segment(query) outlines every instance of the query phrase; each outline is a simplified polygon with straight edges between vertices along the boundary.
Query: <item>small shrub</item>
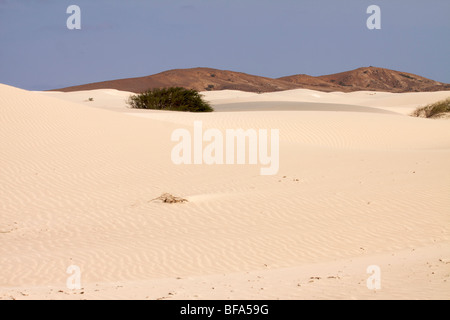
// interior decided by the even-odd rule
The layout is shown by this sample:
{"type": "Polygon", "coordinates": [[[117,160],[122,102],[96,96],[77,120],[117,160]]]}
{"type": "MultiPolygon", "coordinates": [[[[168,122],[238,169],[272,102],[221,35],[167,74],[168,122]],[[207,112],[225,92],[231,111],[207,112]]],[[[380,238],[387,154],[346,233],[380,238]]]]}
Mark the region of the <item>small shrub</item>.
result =
{"type": "Polygon", "coordinates": [[[417,108],[411,115],[416,117],[431,118],[437,118],[446,113],[450,113],[450,98],[446,99],[423,107],[417,108]]]}
{"type": "Polygon", "coordinates": [[[153,89],[137,95],[130,96],[127,103],[131,108],[142,109],[168,110],[175,111],[198,112],[210,112],[214,111],[208,102],[204,101],[198,91],[179,87],[170,87],[172,88],[157,89],[153,89]]]}
{"type": "Polygon", "coordinates": [[[89,98],[88,101],[92,102],[93,100],[94,102],[94,98],[89,98]]]}
{"type": "Polygon", "coordinates": [[[212,91],[213,90],[215,86],[211,84],[209,84],[205,89],[208,91],[212,91]]]}
{"type": "Polygon", "coordinates": [[[153,201],[159,200],[160,201],[164,203],[171,203],[169,204],[176,203],[180,203],[189,202],[187,201],[189,200],[178,197],[176,197],[170,194],[166,193],[164,193],[159,197],[152,200],[153,201]]]}

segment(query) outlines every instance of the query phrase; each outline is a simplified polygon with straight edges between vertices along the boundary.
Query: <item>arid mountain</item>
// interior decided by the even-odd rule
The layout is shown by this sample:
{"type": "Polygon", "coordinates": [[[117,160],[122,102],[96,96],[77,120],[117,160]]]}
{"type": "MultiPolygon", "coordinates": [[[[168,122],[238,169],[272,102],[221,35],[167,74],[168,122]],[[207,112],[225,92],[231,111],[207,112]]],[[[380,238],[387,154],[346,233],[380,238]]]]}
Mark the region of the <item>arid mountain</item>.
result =
{"type": "Polygon", "coordinates": [[[336,91],[343,91],[343,87],[335,83],[323,80],[318,77],[316,77],[304,74],[300,74],[298,75],[289,76],[276,79],[296,84],[300,88],[329,92],[336,91]]]}
{"type": "Polygon", "coordinates": [[[445,84],[416,75],[409,73],[374,67],[369,67],[365,68],[360,68],[352,71],[317,77],[321,80],[338,85],[343,87],[343,91],[358,91],[363,90],[378,91],[401,92],[412,92],[435,91],[450,90],[450,84],[445,84]]]}
{"type": "Polygon", "coordinates": [[[252,92],[271,92],[302,88],[328,92],[335,91],[347,92],[364,90],[371,91],[402,92],[416,92],[450,90],[450,84],[441,83],[409,73],[374,67],[366,67],[346,72],[316,77],[302,74],[275,79],[251,75],[239,72],[219,70],[208,68],[176,69],[144,77],[115,80],[89,84],[53,90],[66,92],[99,89],[114,89],[139,93],[149,89],[177,86],[203,91],[208,90],[238,90],[252,92]]]}
{"type": "Polygon", "coordinates": [[[208,68],[195,68],[191,69],[178,69],[166,71],[158,74],[144,77],[115,80],[95,83],[66,88],[55,90],[64,92],[99,89],[115,89],[124,91],[141,92],[153,88],[158,88],[178,86],[200,91],[211,90],[238,90],[252,92],[270,92],[294,89],[298,88],[297,84],[285,81],[256,76],[238,72],[220,70],[208,68]]]}

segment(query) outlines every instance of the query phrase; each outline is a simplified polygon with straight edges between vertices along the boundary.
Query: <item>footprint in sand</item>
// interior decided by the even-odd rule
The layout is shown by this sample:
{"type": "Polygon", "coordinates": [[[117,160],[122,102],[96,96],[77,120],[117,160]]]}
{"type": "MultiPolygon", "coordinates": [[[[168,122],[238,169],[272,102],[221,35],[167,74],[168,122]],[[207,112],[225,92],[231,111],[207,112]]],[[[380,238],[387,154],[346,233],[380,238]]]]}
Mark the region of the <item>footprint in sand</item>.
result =
{"type": "Polygon", "coordinates": [[[19,228],[17,228],[17,223],[13,223],[15,224],[0,224],[0,234],[6,234],[11,233],[19,228]]]}

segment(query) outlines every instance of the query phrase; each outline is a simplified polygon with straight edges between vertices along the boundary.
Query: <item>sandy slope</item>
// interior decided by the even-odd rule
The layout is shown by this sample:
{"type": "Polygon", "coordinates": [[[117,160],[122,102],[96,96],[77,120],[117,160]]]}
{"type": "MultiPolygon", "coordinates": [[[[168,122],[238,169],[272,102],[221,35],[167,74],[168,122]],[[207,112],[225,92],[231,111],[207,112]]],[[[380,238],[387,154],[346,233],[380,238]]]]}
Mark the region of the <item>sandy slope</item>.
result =
{"type": "MultiPolygon", "coordinates": [[[[295,89],[286,91],[260,94],[248,92],[230,90],[202,92],[206,100],[210,101],[215,107],[216,111],[225,111],[232,108],[232,111],[245,110],[251,110],[256,108],[250,106],[233,108],[236,104],[261,102],[266,103],[276,103],[270,107],[275,110],[294,110],[293,103],[315,103],[309,106],[318,108],[319,104],[336,105],[332,110],[343,110],[343,106],[348,106],[369,107],[402,114],[408,115],[418,107],[450,97],[450,91],[407,93],[397,93],[362,91],[349,93],[335,92],[328,93],[304,89],[295,89]]],[[[125,112],[127,107],[126,99],[134,93],[110,89],[101,90],[83,91],[66,93],[58,92],[42,92],[42,94],[72,102],[81,103],[90,106],[112,110],[125,112]],[[93,98],[93,101],[89,101],[88,98],[93,98]]],[[[300,110],[304,109],[304,106],[300,106],[300,110]]],[[[131,110],[133,113],[137,110],[131,110]]]]}
{"type": "Polygon", "coordinates": [[[200,114],[128,110],[123,103],[128,93],[111,90],[71,93],[35,93],[0,85],[0,299],[75,299],[92,298],[187,299],[210,298],[287,299],[306,298],[450,298],[450,173],[446,168],[450,159],[450,121],[411,118],[403,115],[407,109],[448,96],[448,92],[414,94],[328,93],[300,90],[261,95],[236,92],[211,92],[206,95],[223,112],[200,114]],[[205,128],[231,129],[240,128],[280,129],[280,170],[276,176],[259,176],[260,165],[175,166],[170,159],[172,132],[178,128],[192,129],[194,120],[202,120],[205,128]],[[314,102],[322,104],[321,111],[314,110],[315,103],[307,109],[282,111],[253,111],[225,112],[228,104],[260,101],[273,103],[273,110],[285,103],[314,102]],[[82,290],[71,291],[66,288],[66,268],[74,263],[82,269],[82,290]],[[368,265],[379,265],[382,271],[382,289],[375,292],[366,288],[368,265]],[[171,205],[151,201],[165,191],[189,199],[188,203],[171,205]]]}

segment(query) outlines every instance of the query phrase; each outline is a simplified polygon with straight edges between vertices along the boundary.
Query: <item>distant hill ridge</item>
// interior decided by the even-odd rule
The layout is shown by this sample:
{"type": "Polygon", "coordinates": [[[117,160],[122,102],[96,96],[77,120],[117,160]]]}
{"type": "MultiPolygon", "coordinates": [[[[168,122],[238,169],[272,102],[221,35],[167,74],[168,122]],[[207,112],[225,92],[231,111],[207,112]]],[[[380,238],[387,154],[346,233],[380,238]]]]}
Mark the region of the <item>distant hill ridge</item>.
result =
{"type": "Polygon", "coordinates": [[[114,89],[139,93],[151,89],[177,86],[200,91],[227,90],[237,90],[251,92],[271,92],[298,89],[309,89],[327,92],[338,91],[342,92],[363,91],[379,91],[399,93],[404,92],[425,92],[450,90],[450,84],[442,83],[409,73],[375,67],[364,67],[349,71],[316,77],[302,74],[289,76],[275,79],[247,74],[239,72],[221,70],[209,68],[175,69],[144,77],[121,79],[88,84],[52,90],[66,92],[101,89],[114,89]]]}

